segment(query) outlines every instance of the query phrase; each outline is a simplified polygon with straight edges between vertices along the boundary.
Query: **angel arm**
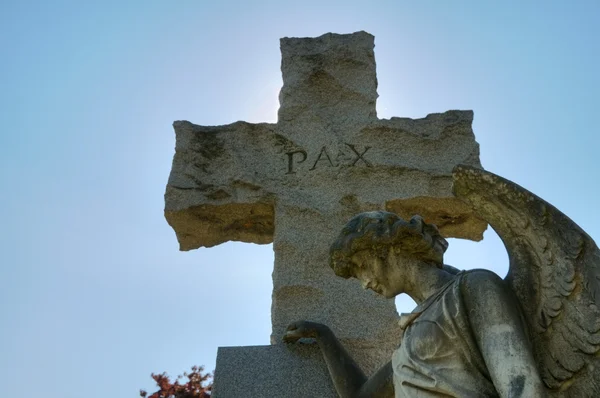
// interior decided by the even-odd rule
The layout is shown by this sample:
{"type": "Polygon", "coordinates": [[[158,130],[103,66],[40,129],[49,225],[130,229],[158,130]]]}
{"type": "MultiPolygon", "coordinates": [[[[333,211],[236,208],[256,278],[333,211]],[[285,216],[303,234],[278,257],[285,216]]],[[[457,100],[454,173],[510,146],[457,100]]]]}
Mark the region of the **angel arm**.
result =
{"type": "Polygon", "coordinates": [[[501,278],[491,272],[486,271],[470,272],[465,279],[462,291],[464,296],[472,332],[478,345],[494,386],[501,397],[540,397],[545,396],[546,392],[539,375],[516,299],[501,278]]]}
{"type": "Polygon", "coordinates": [[[334,334],[327,326],[313,322],[300,321],[291,324],[283,338],[285,342],[293,343],[300,338],[312,338],[316,339],[324,358],[336,390],[341,398],[382,398],[394,396],[392,367],[390,362],[377,371],[373,376],[368,379],[334,334]]]}

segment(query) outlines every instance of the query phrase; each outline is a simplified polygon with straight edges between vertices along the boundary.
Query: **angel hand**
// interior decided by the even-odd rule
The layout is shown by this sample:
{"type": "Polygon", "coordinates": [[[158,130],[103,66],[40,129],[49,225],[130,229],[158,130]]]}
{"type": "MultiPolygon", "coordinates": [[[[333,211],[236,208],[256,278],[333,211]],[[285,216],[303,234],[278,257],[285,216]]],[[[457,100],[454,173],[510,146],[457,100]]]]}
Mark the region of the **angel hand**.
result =
{"type": "Polygon", "coordinates": [[[313,338],[317,339],[322,335],[324,331],[329,330],[327,326],[319,323],[306,321],[298,321],[292,323],[288,326],[286,331],[283,337],[283,341],[287,343],[293,343],[297,342],[300,338],[313,338]]]}

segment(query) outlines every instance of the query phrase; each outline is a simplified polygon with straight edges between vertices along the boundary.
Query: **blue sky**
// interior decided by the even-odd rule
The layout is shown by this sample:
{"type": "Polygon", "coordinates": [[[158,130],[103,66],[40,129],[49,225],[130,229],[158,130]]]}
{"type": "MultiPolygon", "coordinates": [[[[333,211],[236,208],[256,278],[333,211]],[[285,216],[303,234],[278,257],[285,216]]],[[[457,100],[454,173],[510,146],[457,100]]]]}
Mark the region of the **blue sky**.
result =
{"type": "MultiPolygon", "coordinates": [[[[302,1],[220,1],[42,2],[0,1],[0,174],[1,190],[0,311],[0,371],[4,395],[14,397],[45,396],[53,398],[136,396],[138,388],[152,389],[151,372],[180,373],[197,363],[213,370],[217,346],[269,344],[272,247],[233,243],[189,252],[179,252],[175,236],[163,217],[163,195],[174,150],[173,121],[183,119],[207,126],[238,121],[275,122],[281,84],[279,38],[317,36],[326,32],[349,33],[363,29],[375,35],[379,88],[378,113],[381,118],[396,116],[418,117],[451,109],[474,109],[474,129],[485,168],[521,184],[557,206],[595,238],[600,238],[600,217],[596,211],[599,175],[597,114],[600,107],[600,3],[596,1],[463,2],[425,1],[302,1]]],[[[451,241],[447,262],[461,268],[484,267],[506,273],[506,256],[497,237],[489,231],[482,243],[451,241]]],[[[410,310],[410,302],[400,299],[399,310],[410,310]]]]}

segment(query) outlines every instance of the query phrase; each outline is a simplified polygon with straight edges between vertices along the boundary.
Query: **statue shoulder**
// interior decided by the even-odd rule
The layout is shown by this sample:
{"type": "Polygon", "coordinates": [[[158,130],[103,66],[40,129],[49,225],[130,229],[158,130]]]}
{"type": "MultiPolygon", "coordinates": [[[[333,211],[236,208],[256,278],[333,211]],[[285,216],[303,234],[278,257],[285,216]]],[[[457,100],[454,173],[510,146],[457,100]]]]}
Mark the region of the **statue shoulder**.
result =
{"type": "Polygon", "coordinates": [[[508,300],[513,298],[510,290],[503,279],[495,273],[489,270],[483,269],[471,269],[473,270],[464,271],[457,276],[457,282],[460,288],[461,293],[468,307],[470,302],[484,300],[490,304],[495,303],[499,304],[504,303],[508,300]],[[496,301],[488,301],[491,297],[496,301]]]}
{"type": "Polygon", "coordinates": [[[456,276],[459,278],[461,284],[469,286],[474,284],[485,283],[491,283],[500,285],[504,286],[504,280],[494,272],[486,269],[473,269],[469,270],[463,271],[456,276]]]}

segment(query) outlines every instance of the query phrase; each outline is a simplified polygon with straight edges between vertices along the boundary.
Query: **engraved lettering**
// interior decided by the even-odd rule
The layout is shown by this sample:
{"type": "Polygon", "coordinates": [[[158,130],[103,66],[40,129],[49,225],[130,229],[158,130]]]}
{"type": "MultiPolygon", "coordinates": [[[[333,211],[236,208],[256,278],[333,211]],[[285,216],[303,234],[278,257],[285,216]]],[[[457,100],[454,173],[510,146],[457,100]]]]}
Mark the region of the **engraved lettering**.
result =
{"type": "MultiPolygon", "coordinates": [[[[330,167],[336,168],[341,166],[352,167],[357,165],[361,161],[368,167],[372,167],[372,163],[365,158],[365,154],[373,147],[367,146],[360,150],[355,145],[348,143],[344,143],[344,146],[340,148],[333,148],[323,145],[315,159],[313,154],[309,157],[314,160],[313,166],[307,171],[315,171],[319,165],[319,162],[323,162],[330,167]]],[[[296,174],[300,163],[304,163],[308,160],[309,154],[303,149],[297,149],[286,153],[287,157],[287,170],[286,174],[296,174]]]]}
{"type": "Polygon", "coordinates": [[[340,149],[339,148],[338,153],[335,159],[338,164],[346,162],[352,160],[352,158],[347,153],[340,149]]]}
{"type": "Polygon", "coordinates": [[[306,151],[302,150],[291,151],[285,154],[288,156],[288,170],[286,174],[294,174],[297,172],[293,170],[294,164],[294,155],[297,154],[301,154],[302,156],[302,160],[297,161],[298,164],[303,162],[307,159],[307,155],[306,151]]]}
{"type": "Polygon", "coordinates": [[[366,167],[372,167],[371,163],[369,162],[363,157],[367,151],[371,148],[370,146],[366,146],[364,152],[360,153],[356,150],[355,146],[351,144],[345,143],[354,153],[356,157],[352,163],[351,166],[355,166],[358,161],[361,160],[368,166],[366,167]]]}
{"type": "Polygon", "coordinates": [[[317,165],[319,161],[323,160],[323,161],[327,160],[329,163],[331,167],[336,167],[332,162],[328,152],[326,146],[323,146],[312,168],[308,170],[311,170],[309,171],[315,170],[317,165]],[[326,158],[327,159],[321,159],[321,158],[324,153],[326,158]]]}

